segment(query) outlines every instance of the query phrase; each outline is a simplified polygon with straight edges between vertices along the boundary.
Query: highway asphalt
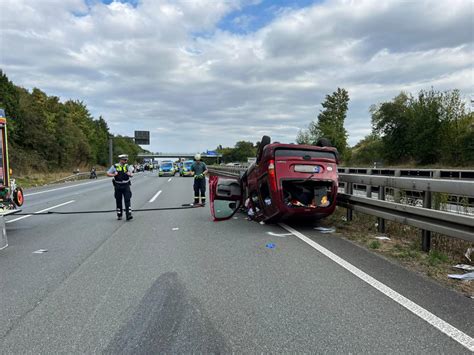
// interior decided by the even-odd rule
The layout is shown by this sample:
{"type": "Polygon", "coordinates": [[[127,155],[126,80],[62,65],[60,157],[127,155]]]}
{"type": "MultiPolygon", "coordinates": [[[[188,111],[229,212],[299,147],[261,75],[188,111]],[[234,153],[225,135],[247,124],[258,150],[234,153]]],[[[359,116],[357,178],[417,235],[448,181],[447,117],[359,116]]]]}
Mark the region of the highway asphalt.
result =
{"type": "MultiPolygon", "coordinates": [[[[117,221],[114,213],[7,217],[8,248],[0,252],[0,353],[121,353],[132,354],[200,352],[206,353],[253,352],[398,353],[436,353],[469,354],[474,334],[474,301],[438,285],[348,241],[318,232],[310,225],[289,225],[297,232],[293,234],[279,225],[261,225],[238,214],[229,221],[213,222],[207,207],[173,211],[136,212],[132,221],[117,221]],[[440,318],[462,335],[455,340],[439,329],[437,321],[424,319],[382,292],[316,249],[295,234],[306,236],[309,241],[327,249],[357,269],[369,275],[431,314],[440,318]],[[45,253],[32,253],[45,248],[45,253]]],[[[114,210],[113,188],[109,178],[91,181],[52,186],[26,191],[24,212],[32,213],[47,209],[54,211],[114,210]]],[[[133,209],[178,206],[192,201],[192,178],[157,177],[156,173],[144,172],[133,177],[133,209]]]]}

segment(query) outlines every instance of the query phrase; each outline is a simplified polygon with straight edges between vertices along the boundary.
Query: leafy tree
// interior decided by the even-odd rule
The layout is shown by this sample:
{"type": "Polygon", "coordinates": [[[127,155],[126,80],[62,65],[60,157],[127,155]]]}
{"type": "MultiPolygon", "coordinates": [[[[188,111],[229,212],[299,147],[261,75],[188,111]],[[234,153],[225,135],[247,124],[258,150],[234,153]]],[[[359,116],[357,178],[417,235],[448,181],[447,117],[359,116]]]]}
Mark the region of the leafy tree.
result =
{"type": "Polygon", "coordinates": [[[408,114],[409,98],[406,94],[402,92],[390,102],[385,102],[376,106],[372,106],[370,110],[372,117],[372,124],[374,134],[381,136],[383,144],[383,154],[389,162],[394,162],[409,159],[411,155],[411,136],[412,128],[410,119],[408,114]]]}
{"type": "Polygon", "coordinates": [[[319,138],[323,137],[329,139],[333,145],[337,148],[340,153],[343,160],[347,159],[350,154],[347,142],[348,135],[346,130],[344,127],[344,122],[347,114],[349,99],[348,92],[344,89],[339,88],[330,95],[326,95],[325,101],[321,104],[323,108],[320,112],[318,116],[317,122],[312,121],[309,125],[307,130],[300,130],[296,138],[297,144],[315,144],[319,138]]]}
{"type": "Polygon", "coordinates": [[[326,95],[326,100],[322,103],[323,109],[318,116],[318,122],[314,125],[310,125],[310,131],[314,138],[324,137],[328,138],[339,151],[344,158],[348,146],[347,143],[348,134],[344,127],[344,123],[348,109],[349,97],[348,92],[344,89],[339,88],[331,95],[326,95]]]}
{"type": "Polygon", "coordinates": [[[405,163],[410,161],[421,165],[441,163],[452,165],[468,164],[472,155],[472,146],[469,142],[472,124],[472,116],[468,115],[458,90],[439,92],[432,89],[428,91],[421,90],[416,97],[401,93],[390,102],[385,102],[371,108],[373,133],[381,137],[383,155],[389,163],[405,163]]]}
{"type": "Polygon", "coordinates": [[[222,155],[222,162],[226,163],[233,162],[246,162],[248,157],[252,157],[256,156],[257,147],[251,142],[245,141],[240,141],[236,143],[234,148],[227,147],[223,148],[221,145],[217,147],[216,151],[222,155]]]}
{"type": "Polygon", "coordinates": [[[383,143],[381,138],[377,134],[372,133],[357,143],[351,150],[352,154],[351,159],[351,164],[358,165],[371,165],[375,162],[383,160],[383,143]]]}
{"type": "Polygon", "coordinates": [[[313,140],[312,138],[309,130],[307,129],[301,129],[303,130],[299,130],[299,131],[296,138],[296,143],[299,144],[311,144],[315,142],[314,138],[313,140]]]}
{"type": "MultiPolygon", "coordinates": [[[[49,96],[38,88],[34,88],[31,93],[23,88],[16,86],[8,80],[7,76],[0,69],[0,107],[5,109],[8,121],[9,147],[11,165],[17,171],[21,172],[49,170],[61,170],[75,168],[79,166],[102,165],[108,164],[108,142],[110,133],[106,122],[102,116],[97,120],[93,118],[83,102],[75,100],[70,100],[63,103],[56,96],[49,96]]],[[[117,150],[128,153],[133,161],[142,149],[127,138],[118,138],[115,145],[117,150]]]]}

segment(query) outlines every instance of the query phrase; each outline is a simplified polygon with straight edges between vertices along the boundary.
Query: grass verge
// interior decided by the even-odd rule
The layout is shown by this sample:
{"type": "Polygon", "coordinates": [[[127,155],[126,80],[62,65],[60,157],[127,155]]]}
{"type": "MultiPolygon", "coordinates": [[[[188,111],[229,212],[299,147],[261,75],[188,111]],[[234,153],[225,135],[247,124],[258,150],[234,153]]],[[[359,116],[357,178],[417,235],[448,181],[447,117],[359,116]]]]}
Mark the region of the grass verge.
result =
{"type": "Polygon", "coordinates": [[[346,238],[372,251],[388,257],[409,269],[431,278],[441,284],[458,291],[469,297],[474,297],[474,282],[449,279],[447,274],[463,274],[462,270],[453,269],[453,265],[460,264],[469,264],[469,260],[463,255],[469,247],[474,247],[473,243],[433,233],[432,240],[432,246],[430,252],[426,253],[421,250],[421,231],[413,227],[392,222],[386,221],[386,232],[383,236],[377,232],[377,218],[369,215],[353,212],[353,222],[346,222],[346,212],[344,208],[337,207],[336,212],[323,221],[323,225],[336,227],[337,232],[333,235],[346,238]],[[375,237],[388,237],[390,240],[378,239],[375,237]]]}

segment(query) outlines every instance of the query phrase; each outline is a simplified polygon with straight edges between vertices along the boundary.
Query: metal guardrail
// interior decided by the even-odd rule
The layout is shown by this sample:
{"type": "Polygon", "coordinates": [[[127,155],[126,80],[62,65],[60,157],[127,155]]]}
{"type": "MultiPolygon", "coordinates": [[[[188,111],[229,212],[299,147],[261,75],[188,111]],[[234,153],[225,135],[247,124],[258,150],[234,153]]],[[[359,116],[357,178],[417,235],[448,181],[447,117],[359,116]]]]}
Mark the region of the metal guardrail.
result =
{"type": "Polygon", "coordinates": [[[378,175],[400,177],[413,177],[430,178],[453,179],[459,179],[474,180],[474,170],[470,169],[421,169],[399,168],[395,169],[389,168],[372,168],[350,167],[343,167],[339,166],[338,169],[339,173],[374,175],[378,175]]]}
{"type": "MultiPolygon", "coordinates": [[[[350,173],[350,168],[340,168],[345,172],[339,174],[339,182],[344,185],[344,193],[338,193],[338,205],[347,209],[347,221],[351,220],[353,210],[378,217],[378,232],[385,233],[385,220],[393,221],[422,229],[422,247],[423,251],[429,251],[431,242],[431,232],[439,233],[448,236],[474,242],[474,216],[464,215],[432,209],[432,193],[441,193],[469,198],[474,198],[474,180],[464,180],[468,175],[459,173],[455,179],[440,179],[441,173],[432,173],[440,170],[426,170],[430,172],[429,178],[418,176],[404,177],[372,175],[366,173],[373,174],[374,169],[364,169],[360,168],[356,170],[365,170],[365,174],[350,173]],[[414,191],[419,191],[423,198],[423,208],[395,202],[385,201],[387,189],[414,191]],[[354,195],[354,188],[358,185],[366,185],[366,197],[354,195]],[[378,188],[378,199],[372,198],[372,187],[378,188]]],[[[239,177],[245,168],[234,167],[212,166],[209,172],[230,177],[239,177]]]]}
{"type": "MultiPolygon", "coordinates": [[[[63,182],[79,180],[84,179],[88,179],[90,176],[90,172],[84,172],[82,173],[76,173],[72,175],[60,179],[53,182],[51,183],[59,183],[63,182]]],[[[96,171],[96,173],[98,177],[106,174],[106,171],[96,171]]]]}

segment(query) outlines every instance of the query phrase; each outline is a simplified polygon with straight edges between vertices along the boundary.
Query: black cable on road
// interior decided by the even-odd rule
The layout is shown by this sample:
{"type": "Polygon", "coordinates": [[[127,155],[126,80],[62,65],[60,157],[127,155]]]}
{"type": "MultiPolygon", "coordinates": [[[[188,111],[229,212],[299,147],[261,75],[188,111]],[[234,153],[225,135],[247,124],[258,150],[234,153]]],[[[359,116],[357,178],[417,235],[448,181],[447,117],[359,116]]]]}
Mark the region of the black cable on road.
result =
{"type": "MultiPolygon", "coordinates": [[[[16,213],[12,215],[16,216],[27,216],[25,215],[32,216],[58,214],[62,215],[77,214],[91,214],[110,213],[114,213],[117,211],[114,209],[112,210],[104,210],[82,211],[70,211],[66,212],[56,211],[50,211],[38,213],[33,212],[29,213],[16,213]]],[[[196,209],[194,208],[204,207],[204,205],[196,205],[186,204],[179,207],[174,207],[152,208],[140,209],[132,210],[132,212],[143,212],[158,211],[175,210],[196,209]]]]}

